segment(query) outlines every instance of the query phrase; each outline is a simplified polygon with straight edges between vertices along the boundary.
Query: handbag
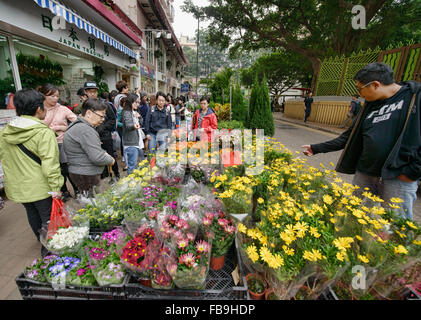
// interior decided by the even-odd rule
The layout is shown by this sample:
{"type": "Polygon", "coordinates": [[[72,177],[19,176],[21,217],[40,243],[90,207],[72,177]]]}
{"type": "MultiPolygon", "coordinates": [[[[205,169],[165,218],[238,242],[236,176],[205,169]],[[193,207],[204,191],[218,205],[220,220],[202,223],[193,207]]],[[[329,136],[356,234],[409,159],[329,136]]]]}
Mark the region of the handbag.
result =
{"type": "Polygon", "coordinates": [[[116,151],[120,150],[121,144],[121,139],[117,131],[113,131],[111,134],[113,143],[113,150],[116,151]]]}

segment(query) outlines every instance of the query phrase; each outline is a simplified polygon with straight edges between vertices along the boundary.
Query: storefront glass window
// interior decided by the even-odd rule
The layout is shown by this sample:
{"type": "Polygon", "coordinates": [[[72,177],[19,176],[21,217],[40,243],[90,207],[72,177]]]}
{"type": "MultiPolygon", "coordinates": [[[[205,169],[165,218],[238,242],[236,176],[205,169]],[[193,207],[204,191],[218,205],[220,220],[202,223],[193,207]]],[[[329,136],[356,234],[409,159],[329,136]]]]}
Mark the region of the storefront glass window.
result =
{"type": "Polygon", "coordinates": [[[0,109],[6,108],[9,98],[9,93],[15,93],[15,89],[13,77],[11,69],[11,64],[9,47],[7,37],[0,35],[0,109]]]}
{"type": "Polygon", "coordinates": [[[154,63],[153,58],[154,60],[154,54],[153,41],[152,32],[148,31],[147,33],[146,31],[147,47],[147,61],[152,64],[154,63]]]}
{"type": "Polygon", "coordinates": [[[83,58],[37,43],[15,36],[13,40],[18,64],[22,87],[36,88],[46,83],[50,83],[58,87],[60,92],[60,98],[62,104],[71,106],[79,102],[79,98],[76,94],[78,89],[83,86],[84,81],[93,79],[93,63],[83,58]]]}

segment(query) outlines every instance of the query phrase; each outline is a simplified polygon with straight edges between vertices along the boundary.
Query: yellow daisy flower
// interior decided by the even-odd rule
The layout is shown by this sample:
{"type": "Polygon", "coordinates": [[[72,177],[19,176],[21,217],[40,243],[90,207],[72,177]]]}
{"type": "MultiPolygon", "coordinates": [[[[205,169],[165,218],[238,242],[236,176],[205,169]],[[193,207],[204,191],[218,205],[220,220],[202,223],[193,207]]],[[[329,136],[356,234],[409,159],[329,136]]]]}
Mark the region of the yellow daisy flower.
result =
{"type": "Polygon", "coordinates": [[[400,253],[404,254],[408,254],[408,253],[407,249],[403,246],[401,245],[396,246],[398,247],[394,247],[394,253],[396,254],[400,254],[400,253]]]}
{"type": "Polygon", "coordinates": [[[359,255],[358,253],[358,256],[357,256],[360,261],[364,263],[369,263],[369,259],[364,255],[359,255]]]}

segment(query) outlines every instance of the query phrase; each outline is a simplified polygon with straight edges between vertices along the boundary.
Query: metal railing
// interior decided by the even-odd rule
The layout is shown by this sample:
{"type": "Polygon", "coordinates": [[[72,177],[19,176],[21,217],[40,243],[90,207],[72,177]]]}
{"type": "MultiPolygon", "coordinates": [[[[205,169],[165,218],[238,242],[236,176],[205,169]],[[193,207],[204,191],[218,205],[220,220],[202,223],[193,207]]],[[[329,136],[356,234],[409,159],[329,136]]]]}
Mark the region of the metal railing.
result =
{"type": "MultiPolygon", "coordinates": [[[[316,101],[312,104],[310,117],[306,121],[335,126],[340,126],[346,119],[349,108],[350,102],[346,101],[316,101]]],[[[303,98],[299,100],[290,100],[285,102],[285,108],[284,115],[290,118],[304,120],[304,103],[303,98]]]]}

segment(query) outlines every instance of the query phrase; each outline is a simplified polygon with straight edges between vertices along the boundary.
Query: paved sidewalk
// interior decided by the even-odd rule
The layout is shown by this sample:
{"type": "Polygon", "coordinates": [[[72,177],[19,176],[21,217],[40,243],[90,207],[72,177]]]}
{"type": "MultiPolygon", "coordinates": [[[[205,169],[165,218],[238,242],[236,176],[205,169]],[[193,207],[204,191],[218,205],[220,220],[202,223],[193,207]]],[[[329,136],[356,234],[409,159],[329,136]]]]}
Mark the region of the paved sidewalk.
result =
{"type": "Polygon", "coordinates": [[[20,204],[15,203],[11,201],[5,201],[5,208],[0,211],[0,299],[4,299],[13,300],[22,299],[15,282],[15,278],[28,265],[35,259],[40,257],[40,252],[41,246],[38,242],[29,225],[24,207],[20,204]]]}
{"type": "Polygon", "coordinates": [[[336,126],[332,126],[323,124],[316,123],[308,121],[305,123],[301,120],[286,117],[284,113],[280,112],[274,112],[274,119],[276,120],[280,120],[295,124],[299,124],[299,125],[331,133],[339,135],[345,131],[346,131],[346,128],[342,129],[336,126]]]}

